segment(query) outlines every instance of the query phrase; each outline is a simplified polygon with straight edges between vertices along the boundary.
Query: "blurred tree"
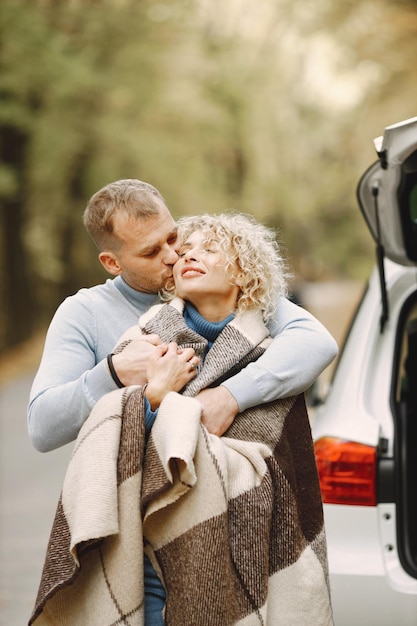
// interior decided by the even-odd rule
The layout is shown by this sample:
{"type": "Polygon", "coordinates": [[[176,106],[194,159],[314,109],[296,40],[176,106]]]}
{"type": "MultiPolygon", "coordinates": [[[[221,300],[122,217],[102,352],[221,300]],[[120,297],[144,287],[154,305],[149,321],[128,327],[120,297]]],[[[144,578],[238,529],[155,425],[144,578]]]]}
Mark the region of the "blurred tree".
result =
{"type": "MultiPolygon", "coordinates": [[[[11,345],[31,334],[31,323],[50,316],[52,310],[64,297],[84,284],[96,280],[97,270],[91,271],[91,245],[84,233],[81,223],[82,210],[90,194],[105,182],[126,175],[129,169],[136,177],[141,155],[132,149],[134,140],[129,115],[138,123],[142,111],[153,104],[158,81],[158,54],[152,55],[152,48],[160,43],[159,38],[154,43],[152,29],[147,27],[150,2],[70,2],[7,0],[0,8],[1,63],[0,72],[2,99],[0,110],[2,164],[0,171],[0,196],[2,200],[2,231],[5,243],[0,264],[3,306],[0,345],[11,345]]],[[[163,40],[166,32],[158,32],[163,40]]]]}
{"type": "Polygon", "coordinates": [[[26,199],[27,188],[26,179],[27,170],[25,164],[27,158],[28,136],[24,129],[20,129],[12,124],[3,123],[1,127],[0,146],[0,152],[4,170],[4,175],[9,177],[9,186],[18,188],[13,193],[4,191],[0,206],[0,232],[3,236],[0,245],[3,263],[1,299],[3,303],[2,312],[0,319],[3,323],[5,335],[10,344],[16,343],[29,336],[32,330],[32,316],[26,313],[33,310],[33,295],[31,283],[28,274],[29,265],[22,230],[25,219],[26,199]]]}
{"type": "Polygon", "coordinates": [[[243,192],[238,199],[239,208],[253,212],[281,230],[297,271],[307,280],[335,276],[365,276],[370,264],[372,249],[369,236],[356,205],[355,189],[359,177],[376,156],[372,149],[372,140],[386,125],[414,115],[417,82],[412,80],[414,68],[412,63],[400,64],[403,59],[414,56],[417,45],[415,34],[417,17],[407,2],[398,4],[388,0],[357,3],[345,0],[336,3],[323,0],[294,3],[284,0],[274,3],[263,0],[244,0],[229,3],[201,0],[205,36],[211,43],[207,55],[212,57],[213,65],[210,80],[216,82],[215,98],[233,89],[245,114],[236,117],[246,170],[243,192]]]}
{"type": "Polygon", "coordinates": [[[371,142],[387,125],[415,115],[417,82],[414,78],[417,21],[415,1],[368,0],[364,2],[317,0],[274,0],[18,0],[3,0],[0,6],[0,182],[2,245],[0,272],[2,301],[0,346],[11,345],[29,333],[32,325],[47,320],[56,306],[67,294],[104,278],[94,250],[80,223],[83,208],[90,195],[103,185],[118,178],[135,177],[150,181],[162,191],[174,215],[233,208],[251,213],[281,230],[293,267],[302,279],[314,280],[340,276],[364,277],[372,260],[372,243],[356,205],[355,188],[362,171],[376,158],[371,142]]]}

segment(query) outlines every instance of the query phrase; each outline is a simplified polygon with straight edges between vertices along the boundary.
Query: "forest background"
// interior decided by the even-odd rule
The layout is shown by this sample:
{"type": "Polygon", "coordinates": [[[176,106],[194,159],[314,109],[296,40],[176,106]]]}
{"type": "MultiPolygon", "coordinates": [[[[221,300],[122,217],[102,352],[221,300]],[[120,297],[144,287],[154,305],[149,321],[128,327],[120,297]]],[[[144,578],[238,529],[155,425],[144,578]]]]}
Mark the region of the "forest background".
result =
{"type": "Polygon", "coordinates": [[[299,282],[366,278],[374,259],[374,247],[356,202],[356,186],[363,171],[377,159],[372,141],[386,126],[417,115],[417,1],[408,0],[103,0],[2,0],[0,7],[0,350],[19,344],[45,326],[61,300],[78,289],[102,281],[106,277],[97,260],[97,253],[80,220],[89,197],[106,183],[121,178],[139,178],[157,186],[174,216],[232,209],[248,212],[279,231],[292,269],[299,282]]]}

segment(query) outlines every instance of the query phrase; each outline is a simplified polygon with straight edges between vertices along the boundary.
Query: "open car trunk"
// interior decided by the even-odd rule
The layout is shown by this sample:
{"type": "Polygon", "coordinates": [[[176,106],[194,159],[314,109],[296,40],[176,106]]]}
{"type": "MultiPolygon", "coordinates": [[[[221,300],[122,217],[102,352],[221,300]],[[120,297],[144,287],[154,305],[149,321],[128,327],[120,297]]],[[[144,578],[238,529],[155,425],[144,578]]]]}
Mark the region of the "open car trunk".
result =
{"type": "MultiPolygon", "coordinates": [[[[364,174],[358,184],[357,195],[360,207],[376,244],[377,261],[380,275],[381,297],[381,311],[380,330],[384,333],[384,326],[389,317],[388,303],[385,285],[384,264],[385,256],[398,264],[417,267],[417,117],[386,128],[383,135],[374,141],[379,159],[364,174]]],[[[395,426],[394,457],[392,464],[384,464],[384,475],[380,482],[388,482],[393,488],[390,497],[396,502],[397,520],[397,538],[399,557],[406,572],[417,579],[417,282],[415,295],[406,303],[398,326],[396,355],[394,367],[394,381],[391,404],[395,426]]]]}

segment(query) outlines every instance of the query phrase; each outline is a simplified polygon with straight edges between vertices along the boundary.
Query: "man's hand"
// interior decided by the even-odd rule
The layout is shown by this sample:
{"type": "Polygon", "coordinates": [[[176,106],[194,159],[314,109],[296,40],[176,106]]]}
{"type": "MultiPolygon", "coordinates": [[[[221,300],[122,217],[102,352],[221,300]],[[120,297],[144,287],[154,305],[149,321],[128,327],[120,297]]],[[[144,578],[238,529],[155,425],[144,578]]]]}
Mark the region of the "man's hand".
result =
{"type": "Polygon", "coordinates": [[[151,405],[152,410],[155,410],[160,404],[167,393],[171,391],[180,391],[196,374],[196,368],[200,360],[195,354],[194,349],[190,348],[179,349],[175,342],[161,345],[155,348],[154,353],[149,360],[147,371],[148,383],[145,394],[151,405]]]}
{"type": "Polygon", "coordinates": [[[225,386],[221,386],[202,390],[195,398],[203,405],[202,422],[210,433],[219,436],[223,435],[233,422],[239,410],[238,404],[235,399],[225,386]]]}
{"type": "Polygon", "coordinates": [[[144,385],[147,381],[147,368],[150,357],[155,353],[156,347],[162,343],[159,336],[155,334],[144,335],[143,338],[132,340],[120,353],[113,355],[113,365],[116,371],[118,377],[125,386],[134,385],[144,385]]]}

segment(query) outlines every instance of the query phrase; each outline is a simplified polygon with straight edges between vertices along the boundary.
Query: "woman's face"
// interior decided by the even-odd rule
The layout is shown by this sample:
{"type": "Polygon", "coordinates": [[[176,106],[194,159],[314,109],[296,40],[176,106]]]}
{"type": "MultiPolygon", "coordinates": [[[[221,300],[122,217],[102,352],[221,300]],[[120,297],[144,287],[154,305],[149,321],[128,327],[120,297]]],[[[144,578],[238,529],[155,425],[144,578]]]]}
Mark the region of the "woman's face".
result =
{"type": "Polygon", "coordinates": [[[207,233],[202,231],[194,231],[180,247],[178,252],[179,258],[173,269],[173,273],[177,294],[182,298],[192,303],[202,315],[208,318],[206,314],[210,311],[211,321],[219,321],[235,310],[239,293],[239,287],[231,282],[231,268],[227,265],[228,257],[220,248],[219,243],[207,233]]]}

